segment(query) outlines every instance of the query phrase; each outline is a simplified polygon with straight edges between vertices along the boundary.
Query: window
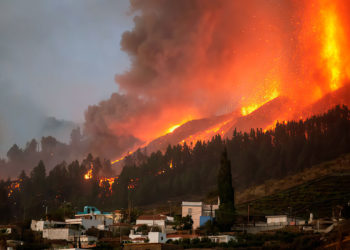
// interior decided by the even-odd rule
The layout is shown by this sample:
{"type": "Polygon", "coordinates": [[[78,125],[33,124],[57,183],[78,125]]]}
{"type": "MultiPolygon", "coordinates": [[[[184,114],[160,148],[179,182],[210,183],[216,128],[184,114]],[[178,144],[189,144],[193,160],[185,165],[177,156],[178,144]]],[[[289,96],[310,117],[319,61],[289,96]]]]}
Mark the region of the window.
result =
{"type": "Polygon", "coordinates": [[[188,208],[188,214],[191,215],[192,215],[192,208],[188,208]]]}

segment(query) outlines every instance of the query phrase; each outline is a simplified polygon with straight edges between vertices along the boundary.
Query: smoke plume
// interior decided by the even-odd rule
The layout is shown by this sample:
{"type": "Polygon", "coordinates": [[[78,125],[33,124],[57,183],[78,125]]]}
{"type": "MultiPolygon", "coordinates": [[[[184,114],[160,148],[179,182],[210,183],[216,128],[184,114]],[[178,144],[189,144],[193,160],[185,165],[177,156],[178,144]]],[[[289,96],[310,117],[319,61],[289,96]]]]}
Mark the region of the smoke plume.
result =
{"type": "MultiPolygon", "coordinates": [[[[276,96],[287,96],[299,105],[307,105],[331,91],[340,87],[347,78],[348,58],[341,59],[337,57],[348,51],[347,28],[348,18],[346,13],[350,5],[340,1],[325,0],[321,1],[265,0],[240,1],[224,0],[179,0],[175,1],[153,0],[130,0],[131,12],[135,14],[133,30],[124,32],[121,42],[121,48],[130,56],[131,66],[127,72],[116,76],[116,81],[120,88],[119,94],[113,94],[109,99],[89,108],[86,113],[85,133],[97,144],[100,150],[109,146],[108,157],[116,157],[134,147],[164,134],[171,127],[192,119],[217,115],[230,112],[245,106],[256,107],[276,96]]],[[[97,150],[95,145],[91,150],[97,150]]]]}

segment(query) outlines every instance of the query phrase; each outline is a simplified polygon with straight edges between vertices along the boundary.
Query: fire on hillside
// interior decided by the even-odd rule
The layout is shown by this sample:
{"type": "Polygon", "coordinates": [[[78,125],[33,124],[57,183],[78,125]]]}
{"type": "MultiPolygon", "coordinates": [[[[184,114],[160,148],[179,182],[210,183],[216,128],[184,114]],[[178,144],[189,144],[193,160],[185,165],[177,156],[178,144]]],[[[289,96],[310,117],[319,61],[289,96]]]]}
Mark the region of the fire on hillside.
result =
{"type": "MultiPolygon", "coordinates": [[[[134,59],[129,71],[115,78],[124,95],[115,94],[109,99],[89,109],[86,114],[86,130],[90,135],[97,133],[95,139],[100,140],[96,145],[107,145],[109,153],[104,154],[104,150],[99,146],[96,154],[108,155],[115,167],[123,166],[125,160],[140,148],[148,155],[159,150],[164,152],[168,145],[185,144],[191,147],[199,141],[206,141],[217,135],[226,138],[230,137],[235,129],[245,131],[258,127],[265,131],[273,128],[278,121],[306,119],[311,115],[323,112],[337,104],[350,104],[350,100],[323,103],[317,106],[323,99],[347,86],[350,75],[350,48],[348,12],[350,5],[340,0],[285,1],[278,4],[267,2],[263,4],[259,1],[237,3],[233,1],[202,1],[192,0],[194,6],[202,6],[195,11],[188,10],[185,1],[161,3],[157,1],[146,4],[134,3],[133,7],[139,15],[134,29],[125,33],[122,39],[122,49],[134,59]],[[172,20],[163,20],[168,11],[174,19],[179,20],[175,28],[172,20]],[[116,147],[108,147],[111,140],[110,135],[116,136],[116,147]],[[162,18],[156,14],[150,23],[148,19],[154,12],[163,13],[162,18]],[[194,30],[196,35],[186,36],[194,30]],[[163,34],[163,30],[168,30],[169,34],[163,34]],[[198,18],[191,18],[192,14],[198,18]]],[[[84,175],[87,180],[92,178],[92,168],[84,175]]]]}

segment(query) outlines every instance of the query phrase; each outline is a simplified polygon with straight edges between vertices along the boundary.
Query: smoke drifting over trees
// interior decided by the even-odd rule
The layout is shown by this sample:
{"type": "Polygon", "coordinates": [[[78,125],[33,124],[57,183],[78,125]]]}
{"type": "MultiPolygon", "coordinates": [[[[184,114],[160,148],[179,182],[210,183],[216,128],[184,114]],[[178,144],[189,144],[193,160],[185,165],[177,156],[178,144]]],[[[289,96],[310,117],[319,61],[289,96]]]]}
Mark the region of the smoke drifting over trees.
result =
{"type": "Polygon", "coordinates": [[[230,112],[245,105],[264,103],[268,96],[287,96],[294,100],[296,105],[308,105],[341,84],[346,77],[347,72],[334,83],[330,83],[329,76],[334,71],[333,66],[340,71],[346,68],[347,60],[339,64],[335,57],[338,53],[347,51],[347,38],[342,36],[342,28],[348,21],[342,13],[348,6],[340,1],[285,1],[271,0],[267,1],[195,0],[164,1],[158,0],[145,1],[139,0],[131,0],[131,12],[135,14],[133,30],[124,32],[121,42],[121,47],[130,57],[131,67],[127,72],[116,76],[116,81],[120,88],[120,94],[113,94],[110,99],[88,109],[86,113],[85,131],[97,145],[92,147],[93,152],[102,145],[109,145],[111,138],[119,141],[114,148],[114,154],[106,154],[110,157],[116,157],[141,142],[146,142],[164,134],[171,125],[198,118],[230,112]],[[323,51],[328,46],[327,41],[318,38],[326,35],[339,43],[339,51],[327,57],[323,51]],[[334,32],[328,32],[325,27],[332,25],[339,28],[334,32]],[[337,18],[332,18],[334,12],[337,18]],[[334,60],[337,65],[331,65],[334,60]]]}
{"type": "MultiPolygon", "coordinates": [[[[228,0],[180,0],[174,1],[152,0],[130,0],[130,10],[134,15],[134,29],[124,32],[121,42],[121,48],[129,56],[131,63],[130,69],[115,77],[119,90],[108,99],[86,109],[82,143],[76,158],[80,159],[89,153],[114,160],[166,133],[170,127],[195,119],[236,111],[245,106],[258,107],[277,96],[290,98],[293,110],[299,111],[324,97],[328,93],[341,88],[349,78],[348,65],[350,61],[348,50],[348,18],[345,14],[350,5],[339,0],[334,1],[328,0],[319,1],[269,0],[236,1],[228,0]]],[[[279,120],[296,119],[289,116],[291,110],[288,105],[289,109],[281,110],[279,120]]],[[[253,126],[260,127],[259,123],[253,126]]]]}

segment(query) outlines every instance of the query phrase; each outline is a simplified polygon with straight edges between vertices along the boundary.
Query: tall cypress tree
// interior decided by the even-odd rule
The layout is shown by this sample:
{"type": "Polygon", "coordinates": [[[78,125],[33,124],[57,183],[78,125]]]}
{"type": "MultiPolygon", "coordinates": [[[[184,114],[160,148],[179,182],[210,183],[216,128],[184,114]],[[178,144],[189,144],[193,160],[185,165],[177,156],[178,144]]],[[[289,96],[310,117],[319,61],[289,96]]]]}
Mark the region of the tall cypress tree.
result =
{"type": "Polygon", "coordinates": [[[216,219],[221,230],[224,231],[229,231],[235,220],[234,194],[234,190],[232,185],[231,164],[229,158],[228,160],[227,152],[226,148],[225,148],[221,158],[221,164],[218,175],[218,191],[220,200],[220,204],[219,208],[216,212],[216,219]]]}

